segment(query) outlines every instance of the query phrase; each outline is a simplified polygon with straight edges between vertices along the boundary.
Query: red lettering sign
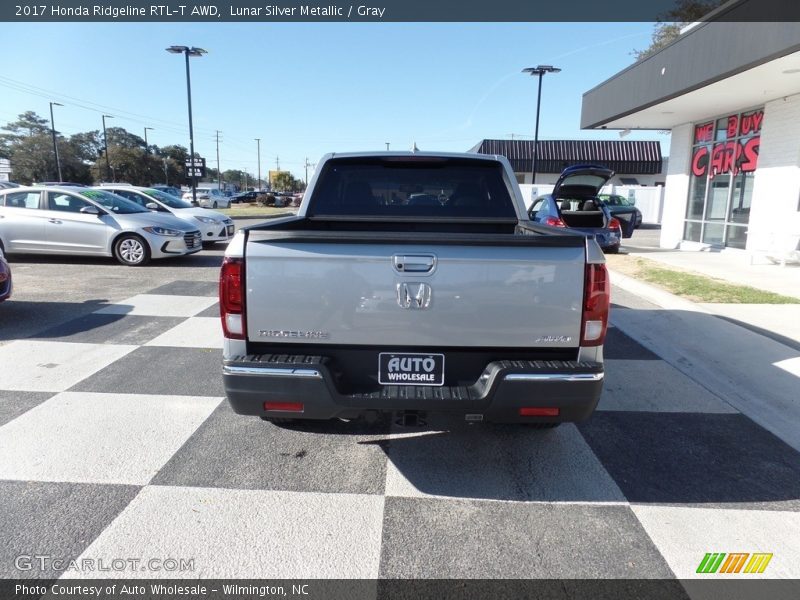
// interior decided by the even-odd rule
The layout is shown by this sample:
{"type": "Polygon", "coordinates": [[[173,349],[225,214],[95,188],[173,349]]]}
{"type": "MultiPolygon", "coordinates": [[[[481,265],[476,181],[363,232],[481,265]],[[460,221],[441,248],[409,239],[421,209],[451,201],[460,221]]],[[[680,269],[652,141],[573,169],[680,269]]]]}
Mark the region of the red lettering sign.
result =
{"type": "Polygon", "coordinates": [[[737,173],[738,171],[747,172],[752,172],[756,170],[760,146],[760,136],[755,136],[744,143],[742,151],[742,159],[739,163],[737,173]]]}
{"type": "Polygon", "coordinates": [[[763,111],[759,110],[749,114],[742,115],[741,124],[741,135],[747,135],[751,133],[760,131],[763,120],[763,111]]]}
{"type": "Polygon", "coordinates": [[[736,137],[737,132],[738,128],[738,115],[733,115],[728,117],[727,124],[727,138],[731,138],[736,137]]]}
{"type": "Polygon", "coordinates": [[[713,133],[714,123],[712,122],[701,124],[702,125],[697,125],[695,129],[695,143],[711,141],[713,137],[713,133]]]}
{"type": "Polygon", "coordinates": [[[692,174],[697,177],[702,177],[706,175],[708,167],[708,156],[709,152],[707,146],[701,146],[695,150],[692,160],[692,174]]]}

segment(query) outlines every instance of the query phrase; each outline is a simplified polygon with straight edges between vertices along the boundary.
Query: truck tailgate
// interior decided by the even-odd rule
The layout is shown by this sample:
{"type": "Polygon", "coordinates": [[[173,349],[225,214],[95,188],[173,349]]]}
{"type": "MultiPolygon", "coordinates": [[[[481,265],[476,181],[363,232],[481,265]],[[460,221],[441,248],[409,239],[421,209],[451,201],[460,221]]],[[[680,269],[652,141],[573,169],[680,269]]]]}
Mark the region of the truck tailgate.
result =
{"type": "Polygon", "coordinates": [[[296,242],[289,240],[249,240],[245,252],[245,275],[248,339],[255,342],[307,343],[341,345],[390,345],[400,347],[429,347],[576,348],[580,342],[585,253],[584,246],[562,247],[531,244],[463,245],[440,243],[382,243],[377,233],[372,243],[296,242]]]}

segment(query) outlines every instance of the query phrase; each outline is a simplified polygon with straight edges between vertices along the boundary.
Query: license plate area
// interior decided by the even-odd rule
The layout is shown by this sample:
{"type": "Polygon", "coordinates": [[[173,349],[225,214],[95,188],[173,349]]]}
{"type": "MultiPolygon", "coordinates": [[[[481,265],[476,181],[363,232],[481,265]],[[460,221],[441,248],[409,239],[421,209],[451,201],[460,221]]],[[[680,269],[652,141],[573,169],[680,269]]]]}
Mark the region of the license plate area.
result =
{"type": "Polygon", "coordinates": [[[391,385],[444,386],[444,375],[445,359],[444,354],[418,353],[390,353],[379,353],[378,380],[381,385],[391,385]]]}

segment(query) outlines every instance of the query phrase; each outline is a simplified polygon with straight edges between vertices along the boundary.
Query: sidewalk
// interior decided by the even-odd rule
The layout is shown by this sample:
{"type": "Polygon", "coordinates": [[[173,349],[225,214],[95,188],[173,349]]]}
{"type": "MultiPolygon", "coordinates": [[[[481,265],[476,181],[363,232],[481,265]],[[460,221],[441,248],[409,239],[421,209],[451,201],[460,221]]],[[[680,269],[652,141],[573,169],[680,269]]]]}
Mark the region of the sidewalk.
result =
{"type": "MultiPolygon", "coordinates": [[[[780,336],[764,335],[755,324],[745,320],[746,328],[728,321],[709,309],[720,305],[705,305],[694,303],[612,270],[611,283],[656,306],[652,308],[632,308],[621,306],[613,309],[611,315],[612,324],[654,352],[667,362],[721,398],[800,452],[800,362],[800,349],[789,340],[780,341],[780,336]]],[[[773,310],[779,305],[759,305],[758,321],[762,326],[766,323],[773,330],[778,328],[782,319],[793,318],[773,310]]],[[[800,317],[800,305],[784,305],[794,311],[795,323],[800,317]]]]}
{"type": "Polygon", "coordinates": [[[762,257],[757,257],[754,264],[750,265],[750,254],[744,251],[728,250],[716,252],[668,250],[636,245],[632,240],[631,244],[623,243],[623,250],[627,249],[630,256],[639,256],[663,263],[669,266],[681,268],[740,285],[744,285],[800,299],[800,265],[788,265],[784,267],[769,263],[762,257]]]}
{"type": "MultiPolygon", "coordinates": [[[[767,262],[761,257],[751,265],[749,252],[729,249],[721,252],[666,250],[658,247],[658,231],[653,229],[636,230],[633,238],[623,241],[622,252],[634,257],[642,257],[672,267],[691,271],[738,285],[744,285],[800,299],[800,265],[790,265],[783,267],[767,262]]],[[[704,311],[734,322],[751,330],[762,334],[796,349],[800,348],[800,304],[771,305],[751,304],[696,304],[704,311]]]]}

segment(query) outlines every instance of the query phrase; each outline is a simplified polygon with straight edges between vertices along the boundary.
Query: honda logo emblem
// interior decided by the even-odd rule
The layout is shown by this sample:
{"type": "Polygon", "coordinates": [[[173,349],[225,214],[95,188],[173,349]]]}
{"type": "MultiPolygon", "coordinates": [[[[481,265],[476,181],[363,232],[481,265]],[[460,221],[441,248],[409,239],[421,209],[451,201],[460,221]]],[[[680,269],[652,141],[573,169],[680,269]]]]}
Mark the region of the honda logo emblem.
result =
{"type": "Polygon", "coordinates": [[[396,288],[397,290],[397,302],[400,307],[406,309],[419,310],[428,308],[431,302],[432,292],[430,285],[423,283],[398,283],[396,288]]]}

